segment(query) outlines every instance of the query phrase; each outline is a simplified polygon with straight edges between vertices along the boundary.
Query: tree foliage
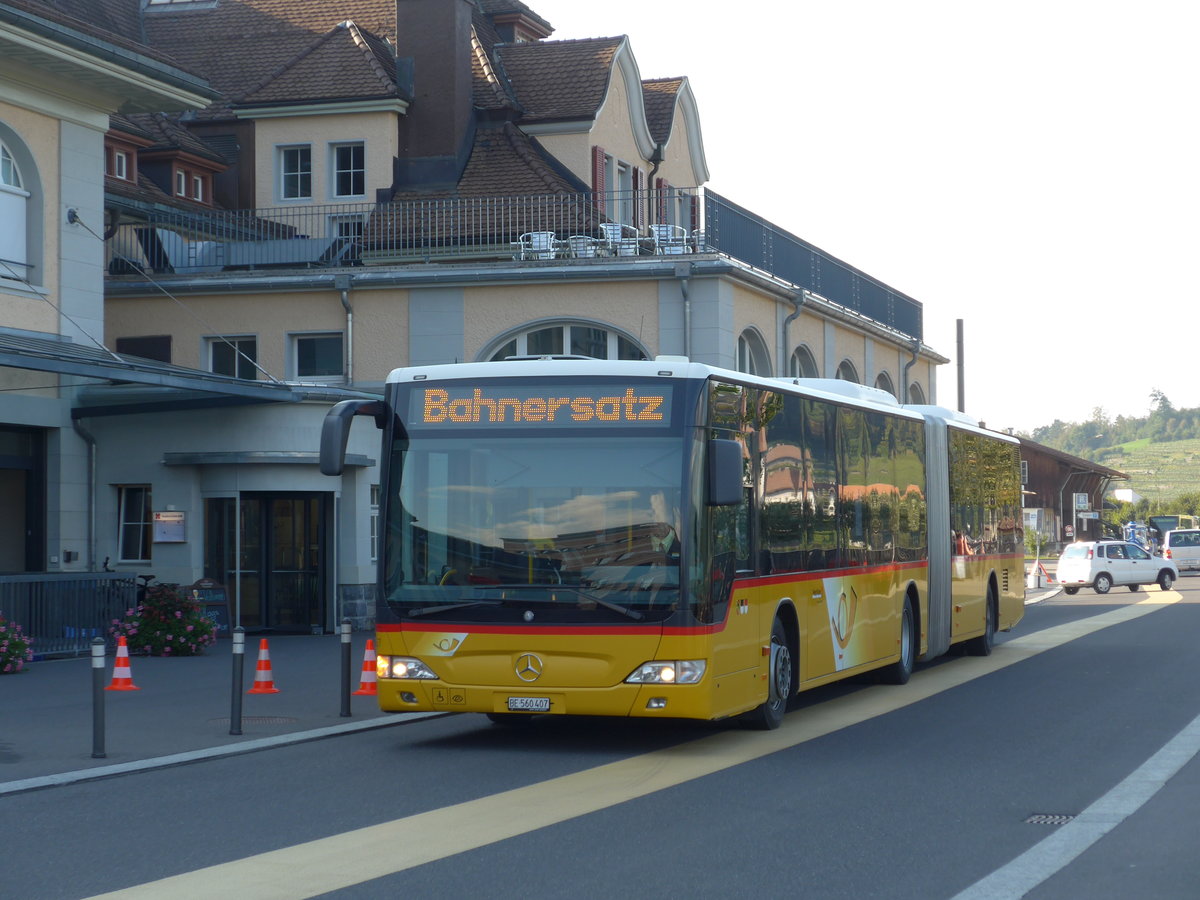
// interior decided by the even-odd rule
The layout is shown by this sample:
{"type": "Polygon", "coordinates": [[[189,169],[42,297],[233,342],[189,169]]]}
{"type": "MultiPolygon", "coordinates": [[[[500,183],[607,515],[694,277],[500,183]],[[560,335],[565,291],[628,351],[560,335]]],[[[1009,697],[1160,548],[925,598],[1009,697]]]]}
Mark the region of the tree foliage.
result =
{"type": "Polygon", "coordinates": [[[1093,408],[1090,419],[1081,423],[1067,423],[1057,419],[1050,425],[1036,428],[1030,437],[1037,442],[1092,461],[1103,463],[1110,448],[1138,440],[1157,442],[1200,439],[1200,408],[1175,409],[1165,394],[1156,389],[1150,393],[1151,407],[1147,416],[1140,418],[1119,416],[1111,420],[1102,407],[1093,408]]]}

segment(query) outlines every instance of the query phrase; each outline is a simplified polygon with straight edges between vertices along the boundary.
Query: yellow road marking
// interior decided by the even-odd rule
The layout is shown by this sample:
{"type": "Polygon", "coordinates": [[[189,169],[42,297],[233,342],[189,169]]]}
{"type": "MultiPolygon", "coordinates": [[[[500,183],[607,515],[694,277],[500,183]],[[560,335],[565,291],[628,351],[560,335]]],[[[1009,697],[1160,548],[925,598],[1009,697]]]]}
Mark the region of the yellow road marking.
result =
{"type": "Polygon", "coordinates": [[[779,730],[763,733],[730,731],[505,792],[158,880],[100,896],[107,898],[207,898],[224,895],[290,900],[315,896],[379,878],[639,798],[786,749],[920,701],[1098,631],[1139,618],[1181,600],[1177,592],[1158,592],[1135,604],[1007,641],[986,658],[969,657],[918,672],[904,688],[870,688],[811,706],[786,718],[779,730]]]}

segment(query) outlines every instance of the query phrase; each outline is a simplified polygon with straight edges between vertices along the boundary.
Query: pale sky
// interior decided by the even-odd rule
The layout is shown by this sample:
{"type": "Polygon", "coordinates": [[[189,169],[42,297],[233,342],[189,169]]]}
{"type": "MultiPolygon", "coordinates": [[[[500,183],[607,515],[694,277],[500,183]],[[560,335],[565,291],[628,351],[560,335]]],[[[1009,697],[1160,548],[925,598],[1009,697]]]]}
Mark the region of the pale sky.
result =
{"type": "Polygon", "coordinates": [[[1085,421],[1099,405],[1112,417],[1146,415],[1151,390],[1161,389],[1176,407],[1200,407],[1200,317],[1193,261],[1200,246],[1197,119],[1200,88],[1200,3],[1180,1],[1012,0],[996,3],[951,0],[683,0],[674,4],[640,0],[526,0],[557,29],[551,39],[628,35],[643,79],[687,75],[698,104],[712,190],[924,303],[925,344],[952,360],[939,371],[938,402],[957,406],[956,318],[964,319],[966,411],[994,428],[1028,430],[1055,420],[1085,421]]]}

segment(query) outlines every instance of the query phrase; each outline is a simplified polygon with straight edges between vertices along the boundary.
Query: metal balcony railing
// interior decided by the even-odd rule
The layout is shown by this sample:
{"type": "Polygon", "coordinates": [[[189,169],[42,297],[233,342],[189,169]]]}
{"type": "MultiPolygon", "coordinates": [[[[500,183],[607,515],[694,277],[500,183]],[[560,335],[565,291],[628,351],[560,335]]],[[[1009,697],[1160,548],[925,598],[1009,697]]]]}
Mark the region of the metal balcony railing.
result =
{"type": "Polygon", "coordinates": [[[671,188],[663,190],[598,192],[470,198],[447,197],[368,204],[313,205],[246,210],[154,211],[141,222],[121,224],[106,244],[109,275],[197,275],[245,270],[435,263],[538,262],[712,253],[735,259],[914,338],[922,338],[922,304],[708,190],[671,188]]]}

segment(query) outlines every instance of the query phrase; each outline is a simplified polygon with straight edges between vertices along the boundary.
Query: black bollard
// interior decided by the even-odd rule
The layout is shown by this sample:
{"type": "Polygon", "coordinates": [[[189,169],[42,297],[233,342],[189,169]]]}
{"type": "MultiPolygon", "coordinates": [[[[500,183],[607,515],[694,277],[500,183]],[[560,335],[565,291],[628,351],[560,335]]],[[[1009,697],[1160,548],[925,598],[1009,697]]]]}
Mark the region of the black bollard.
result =
{"type": "Polygon", "coordinates": [[[341,704],[341,717],[351,717],[351,673],[352,669],[351,646],[351,621],[343,618],[340,628],[342,653],[341,704]]]}
{"type": "Polygon", "coordinates": [[[106,646],[103,638],[95,637],[91,644],[93,695],[93,747],[91,757],[98,759],[106,758],[105,745],[105,696],[104,683],[106,646]]]}
{"type": "Polygon", "coordinates": [[[239,625],[233,630],[232,639],[232,664],[233,668],[232,677],[231,700],[230,735],[242,735],[242,694],[244,663],[245,633],[243,627],[239,625]]]}

